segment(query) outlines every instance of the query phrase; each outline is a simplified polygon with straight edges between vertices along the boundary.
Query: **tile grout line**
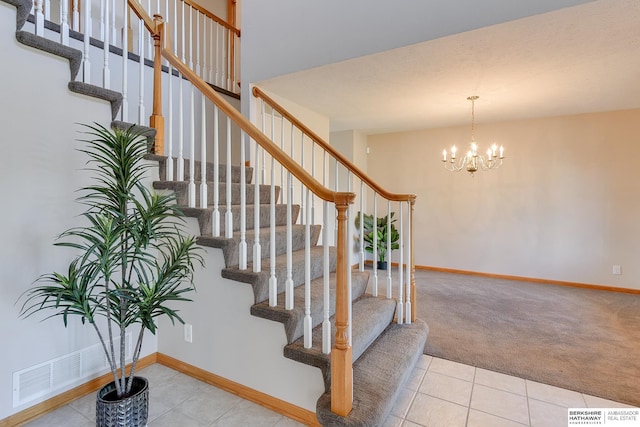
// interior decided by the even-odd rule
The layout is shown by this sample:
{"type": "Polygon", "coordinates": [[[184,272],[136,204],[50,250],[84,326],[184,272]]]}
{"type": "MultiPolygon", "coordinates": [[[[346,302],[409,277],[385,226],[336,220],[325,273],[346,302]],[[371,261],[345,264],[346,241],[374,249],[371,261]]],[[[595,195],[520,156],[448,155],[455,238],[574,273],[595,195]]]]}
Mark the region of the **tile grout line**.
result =
{"type": "Polygon", "coordinates": [[[467,414],[465,422],[465,427],[467,427],[469,422],[470,413],[471,407],[471,403],[473,396],[474,391],[477,372],[477,367],[474,367],[474,372],[471,389],[471,392],[469,396],[469,399],[467,407],[467,414]]]}

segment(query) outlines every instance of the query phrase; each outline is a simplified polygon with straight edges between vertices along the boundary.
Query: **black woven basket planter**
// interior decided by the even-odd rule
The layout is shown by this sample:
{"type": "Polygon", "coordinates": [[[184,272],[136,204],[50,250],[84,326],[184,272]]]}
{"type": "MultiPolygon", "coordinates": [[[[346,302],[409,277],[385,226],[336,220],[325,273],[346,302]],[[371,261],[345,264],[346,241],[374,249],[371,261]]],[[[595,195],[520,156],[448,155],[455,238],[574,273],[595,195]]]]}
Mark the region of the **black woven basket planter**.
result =
{"type": "Polygon", "coordinates": [[[106,385],[98,391],[96,402],[96,427],[142,427],[146,426],[148,417],[148,397],[149,391],[147,379],[142,377],[134,377],[132,388],[132,395],[122,399],[117,399],[115,383],[112,382],[106,385]]]}

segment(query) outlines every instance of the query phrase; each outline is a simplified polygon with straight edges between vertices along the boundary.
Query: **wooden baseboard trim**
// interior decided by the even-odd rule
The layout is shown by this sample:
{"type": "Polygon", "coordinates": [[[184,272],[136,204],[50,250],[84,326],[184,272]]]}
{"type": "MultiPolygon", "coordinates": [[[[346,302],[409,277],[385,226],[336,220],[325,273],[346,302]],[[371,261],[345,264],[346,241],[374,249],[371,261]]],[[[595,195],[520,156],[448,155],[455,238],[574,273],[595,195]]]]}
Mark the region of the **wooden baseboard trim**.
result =
{"type": "MultiPolygon", "coordinates": [[[[416,265],[414,269],[419,270],[433,271],[460,274],[470,275],[482,277],[502,279],[536,283],[580,288],[632,294],[640,294],[640,289],[634,289],[592,284],[586,284],[577,282],[563,281],[548,279],[535,278],[520,276],[497,274],[464,270],[429,266],[416,265]]],[[[372,260],[366,260],[364,264],[372,265],[372,260]]],[[[399,263],[394,262],[390,265],[397,268],[399,263]]],[[[352,268],[358,268],[357,264],[352,268]]],[[[403,264],[404,269],[407,264],[403,264]]]]}
{"type": "Polygon", "coordinates": [[[601,290],[613,292],[633,294],[640,294],[640,290],[636,289],[624,288],[601,285],[579,283],[579,282],[560,281],[548,279],[544,279],[509,275],[496,274],[446,268],[427,266],[421,266],[415,265],[416,270],[424,270],[451,273],[470,275],[482,277],[502,279],[513,280],[536,283],[581,288],[596,290],[601,290]]]}
{"type": "Polygon", "coordinates": [[[214,374],[161,353],[157,353],[157,362],[170,368],[192,377],[200,380],[245,399],[251,401],[299,422],[309,426],[320,426],[315,413],[256,390],[214,374]]]}
{"type": "MultiPolygon", "coordinates": [[[[113,380],[112,373],[108,373],[91,380],[81,385],[69,390],[19,412],[4,419],[0,420],[0,427],[20,426],[70,403],[71,402],[90,393],[95,392],[113,380]]],[[[154,353],[138,360],[137,369],[142,369],[156,363],[157,353],[154,353]]],[[[131,365],[127,365],[127,372],[130,372],[131,365]]]]}

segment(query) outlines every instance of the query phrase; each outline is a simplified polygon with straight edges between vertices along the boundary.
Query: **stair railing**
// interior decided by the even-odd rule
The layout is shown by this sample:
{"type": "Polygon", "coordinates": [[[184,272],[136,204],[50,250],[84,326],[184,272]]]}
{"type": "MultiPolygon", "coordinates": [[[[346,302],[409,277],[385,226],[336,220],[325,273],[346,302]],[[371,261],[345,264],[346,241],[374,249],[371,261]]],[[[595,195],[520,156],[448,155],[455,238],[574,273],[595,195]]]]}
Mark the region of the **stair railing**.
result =
{"type": "Polygon", "coordinates": [[[53,39],[64,45],[73,47],[83,52],[81,71],[77,79],[85,83],[89,83],[120,92],[123,98],[119,118],[124,121],[145,124],[148,117],[146,111],[151,100],[153,92],[145,92],[146,82],[152,78],[152,63],[154,56],[154,42],[149,23],[131,16],[129,5],[136,4],[146,11],[146,16],[162,15],[173,30],[174,53],[179,51],[183,61],[192,64],[200,77],[221,89],[234,94],[239,94],[239,44],[240,30],[214,14],[192,0],[141,0],[133,2],[118,0],[34,0],[32,12],[35,34],[53,39]],[[101,54],[97,56],[92,46],[101,50],[101,54]],[[44,31],[47,27],[55,32],[44,31]],[[134,93],[128,89],[134,88],[134,93]]]}
{"type": "MultiPolygon", "coordinates": [[[[159,131],[156,141],[155,153],[167,155],[167,165],[175,165],[176,172],[175,180],[188,182],[188,206],[211,207],[210,234],[231,238],[238,230],[240,237],[238,263],[239,269],[247,269],[249,261],[253,263],[253,270],[258,273],[261,269],[262,244],[260,240],[261,209],[260,184],[270,185],[270,194],[274,194],[275,182],[268,183],[266,177],[276,170],[276,163],[286,171],[288,183],[287,213],[287,274],[279,273],[273,289],[292,288],[293,281],[305,284],[305,347],[310,346],[312,325],[322,319],[310,319],[309,257],[310,249],[310,210],[305,219],[305,270],[302,277],[291,277],[293,205],[292,188],[297,185],[308,201],[313,197],[336,206],[336,230],[334,242],[336,247],[335,283],[336,287],[335,340],[330,353],[332,374],[332,411],[345,416],[351,411],[353,390],[352,371],[352,352],[350,338],[350,310],[349,221],[348,210],[355,197],[353,192],[331,190],[321,183],[232,106],[180,58],[173,50],[176,44],[169,41],[165,34],[172,34],[157,14],[153,26],[149,24],[149,18],[134,0],[129,0],[129,4],[142,19],[155,40],[155,49],[168,64],[171,73],[163,75],[159,70],[155,72],[154,105],[161,106],[163,96],[158,88],[162,86],[162,90],[169,99],[169,105],[178,109],[167,116],[167,146],[162,148],[162,120],[155,120],[159,131]],[[232,153],[236,145],[240,145],[240,159],[234,163],[241,165],[240,212],[232,204],[232,153]],[[245,164],[248,158],[246,147],[254,151],[254,200],[252,213],[246,198],[245,164]],[[220,160],[226,156],[225,188],[224,198],[218,194],[220,160]],[[205,165],[205,160],[213,160],[213,201],[210,196],[207,182],[211,173],[205,165]],[[246,249],[251,230],[253,233],[253,252],[246,249]],[[241,144],[232,144],[233,136],[239,137],[241,144]],[[184,123],[183,118],[186,114],[191,117],[190,123],[184,123]],[[203,166],[196,171],[196,157],[203,166]],[[162,80],[168,78],[169,84],[161,85],[162,80]],[[183,143],[186,139],[189,143],[188,147],[183,143]]],[[[268,256],[271,270],[275,252],[270,242],[268,256]]],[[[293,290],[286,295],[288,308],[293,308],[293,290]]],[[[326,237],[320,250],[326,253],[330,249],[326,237]]],[[[162,66],[157,53],[154,62],[157,70],[162,66]]],[[[269,234],[275,235],[275,228],[270,221],[269,234]]],[[[326,261],[323,270],[328,277],[329,266],[326,261]]],[[[270,203],[269,213],[275,208],[270,203]]],[[[330,322],[325,329],[331,331],[330,322]]],[[[328,218],[328,207],[324,214],[328,218]]]]}
{"type": "MultiPolygon", "coordinates": [[[[394,291],[391,262],[386,270],[384,293],[388,299],[395,296],[398,301],[396,321],[400,323],[411,323],[416,319],[415,282],[415,268],[413,250],[413,212],[416,196],[412,194],[398,194],[387,191],[337,150],[298,119],[285,108],[257,86],[253,86],[252,95],[261,101],[261,108],[263,131],[268,132],[273,128],[291,129],[291,135],[299,134],[298,138],[290,137],[291,144],[288,153],[295,158],[299,157],[302,167],[308,166],[310,159],[312,176],[316,176],[314,158],[327,156],[332,159],[333,171],[333,188],[337,191],[341,186],[349,191],[353,188],[359,189],[356,203],[360,205],[356,221],[360,226],[357,233],[352,232],[348,234],[355,237],[358,250],[358,267],[361,272],[365,267],[365,247],[370,246],[372,255],[372,294],[377,297],[379,290],[378,247],[386,248],[388,254],[393,252],[387,249],[397,244],[400,248],[395,253],[397,257],[397,275],[398,285],[394,291]],[[374,219],[383,212],[382,220],[372,220],[369,241],[365,241],[364,225],[367,208],[374,219]],[[387,231],[395,229],[396,220],[399,225],[398,241],[394,244],[394,234],[387,231]],[[384,204],[382,212],[379,209],[379,198],[384,204]],[[379,236],[387,240],[381,244],[378,240],[379,236]],[[305,145],[310,154],[305,158],[305,145]],[[299,148],[294,149],[294,138],[299,148]]],[[[301,207],[303,212],[314,207],[303,203],[301,207]]],[[[290,145],[283,139],[281,148],[285,149],[290,145]]],[[[282,132],[283,136],[288,132],[282,132]]]]}

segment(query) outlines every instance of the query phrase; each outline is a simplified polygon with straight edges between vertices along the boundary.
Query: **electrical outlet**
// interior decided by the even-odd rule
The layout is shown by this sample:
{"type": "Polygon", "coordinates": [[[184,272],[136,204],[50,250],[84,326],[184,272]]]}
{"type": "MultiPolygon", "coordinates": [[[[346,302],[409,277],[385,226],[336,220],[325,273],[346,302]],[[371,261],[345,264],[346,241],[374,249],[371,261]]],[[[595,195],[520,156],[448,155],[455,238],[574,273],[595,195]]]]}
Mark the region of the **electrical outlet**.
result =
{"type": "Polygon", "coordinates": [[[191,343],[192,341],[192,325],[190,324],[184,324],[184,340],[187,342],[191,343]]]}
{"type": "Polygon", "coordinates": [[[621,266],[619,265],[613,265],[613,272],[612,270],[613,275],[621,275],[621,266]]]}

